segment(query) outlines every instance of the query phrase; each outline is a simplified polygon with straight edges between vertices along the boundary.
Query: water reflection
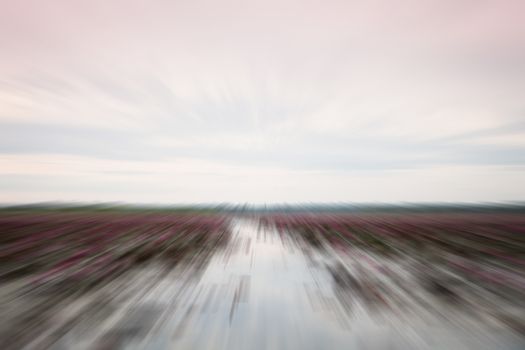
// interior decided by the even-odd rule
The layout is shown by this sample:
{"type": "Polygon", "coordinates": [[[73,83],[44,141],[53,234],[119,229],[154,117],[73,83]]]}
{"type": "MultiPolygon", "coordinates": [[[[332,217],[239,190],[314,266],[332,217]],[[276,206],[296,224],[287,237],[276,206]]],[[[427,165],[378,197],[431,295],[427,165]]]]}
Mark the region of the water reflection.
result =
{"type": "Polygon", "coordinates": [[[349,241],[343,244],[308,222],[306,226],[293,225],[282,217],[237,215],[213,224],[223,235],[198,235],[189,241],[176,241],[184,236],[173,237],[173,246],[167,247],[89,290],[81,293],[65,285],[47,291],[22,289],[26,280],[21,279],[2,285],[3,314],[15,321],[14,326],[3,328],[2,339],[6,348],[55,349],[353,349],[520,349],[525,344],[519,330],[523,306],[517,290],[502,290],[498,299],[473,279],[468,279],[445,267],[437,254],[429,262],[420,254],[383,242],[374,242],[373,250],[349,241]],[[511,306],[516,315],[502,311],[511,306]],[[178,259],[170,260],[176,250],[178,259]]]}

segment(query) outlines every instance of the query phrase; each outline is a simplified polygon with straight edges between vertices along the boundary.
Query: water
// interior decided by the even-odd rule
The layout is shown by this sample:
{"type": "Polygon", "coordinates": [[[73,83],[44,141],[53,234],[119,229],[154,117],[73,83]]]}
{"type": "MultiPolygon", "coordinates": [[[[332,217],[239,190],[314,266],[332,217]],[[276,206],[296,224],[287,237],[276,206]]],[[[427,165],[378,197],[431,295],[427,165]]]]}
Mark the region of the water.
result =
{"type": "MultiPolygon", "coordinates": [[[[126,286],[119,288],[121,296],[108,303],[106,315],[96,317],[97,322],[89,324],[82,322],[68,330],[52,347],[61,349],[302,349],[523,349],[522,339],[503,328],[484,324],[458,311],[444,309],[439,313],[411,308],[407,311],[374,309],[358,298],[352,298],[336,280],[333,266],[350,266],[352,262],[328,248],[317,249],[271,229],[260,228],[258,218],[243,218],[232,219],[232,237],[227,247],[214,253],[207,263],[182,265],[162,274],[155,265],[144,268],[127,277],[126,286]]],[[[28,348],[39,348],[42,338],[34,341],[28,348]]],[[[97,293],[113,293],[110,289],[97,293]]],[[[74,312],[74,306],[70,306],[69,312],[74,312]]],[[[76,311],[81,308],[79,299],[76,311]]]]}

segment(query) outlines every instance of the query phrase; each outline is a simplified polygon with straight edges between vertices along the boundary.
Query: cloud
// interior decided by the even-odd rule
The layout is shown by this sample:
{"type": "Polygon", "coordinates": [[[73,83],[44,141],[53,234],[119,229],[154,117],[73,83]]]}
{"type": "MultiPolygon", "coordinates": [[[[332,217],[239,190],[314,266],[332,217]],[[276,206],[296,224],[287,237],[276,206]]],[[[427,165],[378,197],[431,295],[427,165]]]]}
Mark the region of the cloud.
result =
{"type": "MultiPolygon", "coordinates": [[[[82,198],[143,198],[116,190],[117,186],[95,187],[82,180],[89,172],[46,175],[37,159],[60,159],[65,170],[76,164],[112,164],[109,171],[95,170],[97,184],[118,179],[132,191],[139,191],[130,183],[140,178],[142,188],[169,186],[171,177],[177,177],[182,201],[220,197],[249,201],[262,197],[270,201],[302,198],[298,193],[310,193],[310,200],[345,200],[339,194],[352,195],[322,182],[327,181],[344,187],[347,180],[369,188],[369,199],[404,199],[393,192],[406,178],[437,177],[442,185],[464,182],[466,189],[472,180],[454,171],[447,180],[444,169],[464,167],[477,176],[480,193],[458,190],[458,198],[515,198],[501,182],[523,170],[525,149],[523,133],[525,90],[525,30],[520,15],[525,9],[522,1],[374,1],[269,1],[254,3],[232,0],[218,2],[202,1],[183,2],[95,0],[88,3],[22,1],[6,5],[0,16],[0,36],[4,50],[0,63],[0,152],[5,165],[25,163],[26,186],[58,196],[68,182],[51,180],[51,176],[67,177],[71,191],[82,198]],[[258,181],[239,181],[239,196],[231,196],[231,185],[224,193],[214,189],[242,174],[258,181]],[[390,178],[380,187],[358,173],[390,178]],[[207,173],[206,177],[181,176],[185,166],[191,174],[207,173]],[[174,159],[192,160],[171,168],[174,159]],[[412,172],[404,178],[392,175],[396,171],[412,172]],[[278,191],[257,184],[274,183],[278,191]],[[200,193],[195,179],[208,189],[200,193]],[[278,181],[289,182],[289,193],[278,181]]],[[[406,198],[440,199],[444,192],[437,188],[428,191],[404,190],[406,198]],[[425,198],[409,192],[425,193],[425,198]]],[[[7,199],[26,198],[11,179],[7,199]]],[[[159,189],[147,199],[165,198],[159,189]]],[[[4,167],[0,176],[18,175],[4,167]]]]}
{"type": "Polygon", "coordinates": [[[221,163],[199,162],[189,159],[174,159],[158,163],[146,162],[104,161],[82,157],[49,156],[29,156],[3,157],[0,162],[4,171],[0,176],[0,200],[4,202],[37,202],[54,200],[71,201],[122,201],[150,203],[245,202],[248,197],[252,203],[283,202],[301,202],[324,201],[333,202],[348,201],[357,202],[368,201],[489,201],[520,200],[525,193],[514,185],[523,177],[524,166],[492,166],[442,166],[419,169],[376,171],[297,171],[276,167],[260,167],[243,165],[227,166],[221,163]]]}

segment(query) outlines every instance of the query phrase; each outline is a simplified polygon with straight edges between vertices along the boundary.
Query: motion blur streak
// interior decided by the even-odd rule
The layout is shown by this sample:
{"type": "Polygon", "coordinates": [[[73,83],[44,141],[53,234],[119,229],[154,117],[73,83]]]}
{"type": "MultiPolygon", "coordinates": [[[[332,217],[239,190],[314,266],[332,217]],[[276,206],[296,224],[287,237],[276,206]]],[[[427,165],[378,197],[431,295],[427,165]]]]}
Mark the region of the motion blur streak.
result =
{"type": "Polygon", "coordinates": [[[297,207],[271,209],[212,207],[148,209],[110,207],[44,208],[3,208],[0,217],[1,306],[0,349],[394,349],[520,349],[525,347],[525,207],[407,207],[403,208],[309,207],[297,207]]]}

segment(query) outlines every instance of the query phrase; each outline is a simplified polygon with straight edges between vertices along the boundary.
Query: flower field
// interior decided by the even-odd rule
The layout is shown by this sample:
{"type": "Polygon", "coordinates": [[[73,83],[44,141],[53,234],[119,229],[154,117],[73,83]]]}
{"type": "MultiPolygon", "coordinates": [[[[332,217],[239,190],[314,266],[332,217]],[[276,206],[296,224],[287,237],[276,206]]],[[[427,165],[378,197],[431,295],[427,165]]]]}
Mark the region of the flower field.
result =
{"type": "Polygon", "coordinates": [[[392,348],[412,349],[458,348],[467,349],[515,349],[525,342],[525,216],[520,210],[342,210],[302,208],[266,210],[241,207],[208,210],[53,208],[3,210],[0,215],[0,311],[3,322],[0,326],[1,349],[169,349],[173,348],[242,349],[254,338],[261,349],[280,348],[315,348],[316,341],[329,342],[336,348],[346,348],[347,344],[398,344],[392,348]],[[283,336],[287,332],[297,332],[295,337],[283,336]]]}

